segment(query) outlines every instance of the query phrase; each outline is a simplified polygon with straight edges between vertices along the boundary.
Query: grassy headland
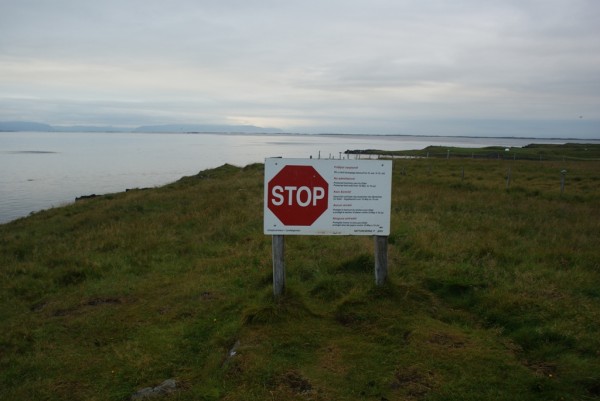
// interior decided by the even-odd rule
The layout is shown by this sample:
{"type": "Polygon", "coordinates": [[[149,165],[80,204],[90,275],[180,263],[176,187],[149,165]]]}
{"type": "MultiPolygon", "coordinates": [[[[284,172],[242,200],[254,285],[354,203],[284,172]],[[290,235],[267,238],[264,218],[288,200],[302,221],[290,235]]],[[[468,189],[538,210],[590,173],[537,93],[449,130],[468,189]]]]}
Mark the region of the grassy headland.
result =
{"type": "Polygon", "coordinates": [[[43,212],[0,226],[0,400],[128,400],[135,391],[174,377],[179,388],[168,400],[600,400],[600,162],[445,159],[395,159],[393,172],[392,232],[389,238],[390,281],[383,287],[374,287],[372,237],[286,237],[287,294],[275,302],[272,296],[270,237],[262,235],[263,165],[241,168],[225,165],[159,188],[103,196],[43,212]],[[568,170],[563,194],[560,190],[560,170],[568,170]],[[512,178],[507,190],[506,174],[510,168],[512,178]]]}
{"type": "Polygon", "coordinates": [[[412,150],[390,151],[372,149],[362,150],[349,150],[344,153],[348,154],[365,155],[382,155],[398,157],[420,157],[453,158],[477,158],[515,160],[564,161],[569,160],[578,161],[600,161],[600,145],[596,144],[570,143],[565,144],[532,144],[522,147],[515,147],[507,148],[498,146],[494,146],[479,148],[469,148],[438,146],[429,146],[420,150],[412,150]]]}

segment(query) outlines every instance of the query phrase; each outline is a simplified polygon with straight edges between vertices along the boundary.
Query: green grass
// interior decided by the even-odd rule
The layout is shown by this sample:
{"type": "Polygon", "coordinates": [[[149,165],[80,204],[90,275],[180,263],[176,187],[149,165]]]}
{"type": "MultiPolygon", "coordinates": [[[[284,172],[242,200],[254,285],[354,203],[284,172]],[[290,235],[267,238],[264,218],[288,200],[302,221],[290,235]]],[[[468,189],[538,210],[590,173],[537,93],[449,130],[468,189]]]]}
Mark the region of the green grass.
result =
{"type": "Polygon", "coordinates": [[[426,158],[394,160],[391,234],[389,238],[389,283],[375,288],[371,237],[286,237],[287,292],[279,300],[272,299],[271,238],[262,234],[263,165],[240,168],[226,165],[160,188],[107,195],[52,209],[0,226],[0,400],[128,400],[135,391],[175,377],[180,387],[168,400],[600,400],[600,163],[592,161],[529,161],[426,158]],[[560,170],[568,170],[564,192],[560,192],[560,170]],[[507,189],[506,176],[510,167],[512,181],[507,189]]]}
{"type": "Polygon", "coordinates": [[[522,147],[515,147],[507,148],[499,146],[493,146],[481,148],[468,148],[437,146],[429,146],[420,150],[389,151],[372,149],[364,150],[356,150],[346,151],[347,154],[378,155],[409,157],[458,158],[475,158],[516,160],[563,161],[569,160],[580,161],[600,161],[600,144],[567,143],[565,144],[532,144],[522,147]]]}

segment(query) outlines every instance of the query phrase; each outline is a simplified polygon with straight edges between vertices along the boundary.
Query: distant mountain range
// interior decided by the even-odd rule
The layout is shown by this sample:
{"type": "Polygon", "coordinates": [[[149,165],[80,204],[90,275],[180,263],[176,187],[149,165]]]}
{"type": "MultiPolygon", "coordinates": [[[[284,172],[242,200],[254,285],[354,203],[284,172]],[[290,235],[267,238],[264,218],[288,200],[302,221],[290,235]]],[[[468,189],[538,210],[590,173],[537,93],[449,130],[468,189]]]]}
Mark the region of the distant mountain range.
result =
{"type": "Polygon", "coordinates": [[[178,124],[156,125],[141,126],[133,129],[120,127],[106,126],[85,126],[81,125],[71,126],[52,126],[47,124],[35,122],[10,121],[8,122],[0,122],[0,131],[17,132],[24,131],[47,132],[112,132],[161,133],[207,133],[211,132],[218,133],[280,133],[284,131],[276,128],[265,128],[249,125],[222,125],[200,124],[178,124]]]}
{"type": "Polygon", "coordinates": [[[168,125],[159,125],[141,126],[132,130],[132,132],[164,132],[168,133],[183,132],[187,133],[200,132],[236,133],[280,133],[284,131],[276,128],[265,128],[249,125],[221,125],[199,124],[170,124],[168,125]]]}
{"type": "Polygon", "coordinates": [[[34,122],[0,122],[0,131],[54,131],[53,127],[47,124],[38,123],[34,122]]]}

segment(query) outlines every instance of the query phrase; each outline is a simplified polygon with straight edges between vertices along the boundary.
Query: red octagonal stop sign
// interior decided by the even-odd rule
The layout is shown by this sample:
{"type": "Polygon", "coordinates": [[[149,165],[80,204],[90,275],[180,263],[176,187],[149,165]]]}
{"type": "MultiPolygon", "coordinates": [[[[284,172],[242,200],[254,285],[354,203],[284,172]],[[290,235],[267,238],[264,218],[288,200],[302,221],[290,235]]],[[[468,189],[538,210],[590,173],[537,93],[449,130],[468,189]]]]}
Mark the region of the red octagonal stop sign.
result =
{"type": "Polygon", "coordinates": [[[268,182],[268,193],[267,200],[269,209],[284,225],[297,226],[310,226],[328,209],[328,183],[312,166],[292,165],[286,165],[268,182]]]}

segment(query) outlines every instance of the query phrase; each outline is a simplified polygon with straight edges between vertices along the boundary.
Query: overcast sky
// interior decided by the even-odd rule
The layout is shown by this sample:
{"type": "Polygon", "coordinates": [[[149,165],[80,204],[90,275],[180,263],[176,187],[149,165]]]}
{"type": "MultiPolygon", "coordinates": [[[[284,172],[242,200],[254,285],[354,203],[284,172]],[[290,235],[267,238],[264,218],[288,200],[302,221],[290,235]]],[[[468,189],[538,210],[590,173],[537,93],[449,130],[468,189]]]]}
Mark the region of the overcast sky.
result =
{"type": "Polygon", "coordinates": [[[307,133],[339,132],[371,134],[403,134],[600,137],[600,0],[221,0],[0,0],[0,121],[37,121],[57,125],[100,125],[131,126],[175,123],[246,124],[307,133]]]}

